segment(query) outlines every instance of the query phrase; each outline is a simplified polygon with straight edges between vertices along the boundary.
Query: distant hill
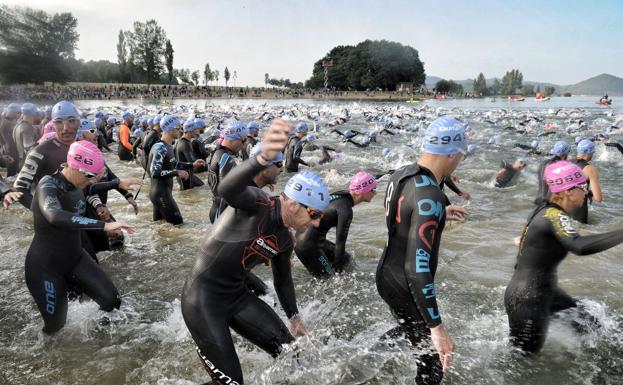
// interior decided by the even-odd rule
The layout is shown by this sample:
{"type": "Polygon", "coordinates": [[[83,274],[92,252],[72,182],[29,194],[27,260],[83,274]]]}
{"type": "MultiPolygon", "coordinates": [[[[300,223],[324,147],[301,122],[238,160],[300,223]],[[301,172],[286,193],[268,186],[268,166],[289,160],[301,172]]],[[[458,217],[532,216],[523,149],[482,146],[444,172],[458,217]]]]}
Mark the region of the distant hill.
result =
{"type": "MultiPolygon", "coordinates": [[[[574,95],[603,95],[603,93],[607,93],[611,95],[623,95],[623,79],[609,74],[602,74],[573,85],[562,86],[550,83],[526,80],[524,83],[534,84],[535,87],[539,85],[542,91],[547,86],[552,86],[556,89],[556,93],[570,92],[574,95]]],[[[466,92],[471,92],[473,84],[473,79],[459,80],[451,79],[455,82],[461,84],[466,92]]],[[[425,84],[428,89],[434,88],[436,83],[444,78],[434,76],[427,76],[425,84]]],[[[495,78],[485,79],[488,86],[492,85],[495,78]]]]}
{"type": "Polygon", "coordinates": [[[561,87],[561,92],[569,92],[575,95],[602,95],[607,92],[610,95],[623,95],[623,79],[609,74],[602,74],[573,85],[565,86],[561,87]]]}

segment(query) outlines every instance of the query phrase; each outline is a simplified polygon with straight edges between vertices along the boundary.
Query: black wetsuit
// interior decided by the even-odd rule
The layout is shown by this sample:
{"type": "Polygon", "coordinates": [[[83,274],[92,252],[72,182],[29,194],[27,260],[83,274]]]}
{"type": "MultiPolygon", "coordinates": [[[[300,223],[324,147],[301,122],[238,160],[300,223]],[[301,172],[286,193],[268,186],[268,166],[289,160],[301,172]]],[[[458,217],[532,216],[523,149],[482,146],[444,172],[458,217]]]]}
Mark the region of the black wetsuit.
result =
{"type": "Polygon", "coordinates": [[[612,147],[614,147],[618,149],[621,154],[623,154],[623,145],[619,143],[613,142],[609,143],[605,143],[605,146],[612,147]]]}
{"type": "Polygon", "coordinates": [[[25,207],[31,209],[32,196],[31,191],[44,176],[54,174],[62,164],[66,162],[69,145],[63,143],[54,138],[38,145],[29,152],[23,165],[14,183],[14,190],[23,193],[19,201],[25,207]]]}
{"type": "Polygon", "coordinates": [[[13,136],[13,130],[16,124],[17,120],[15,119],[8,119],[3,117],[0,123],[0,135],[5,154],[11,156],[13,159],[13,163],[7,164],[7,177],[11,176],[16,175],[19,170],[19,157],[17,149],[13,136]]]}
{"type": "MultiPolygon", "coordinates": [[[[174,146],[174,154],[176,159],[181,162],[192,164],[197,159],[194,154],[191,142],[187,138],[181,137],[176,142],[174,146]]],[[[181,190],[185,190],[202,186],[205,184],[194,172],[203,172],[207,169],[203,167],[197,170],[191,169],[189,171],[189,178],[182,180],[181,177],[177,176],[177,180],[181,190]]]]}
{"type": "Polygon", "coordinates": [[[258,141],[257,137],[247,136],[246,141],[240,152],[241,158],[243,160],[249,159],[249,155],[253,147],[258,141]]]}
{"type": "Polygon", "coordinates": [[[27,155],[29,151],[37,145],[36,140],[38,139],[34,127],[31,123],[21,120],[16,125],[13,130],[13,139],[17,149],[17,158],[14,158],[18,164],[18,168],[22,168],[27,155]]]}
{"type": "Polygon", "coordinates": [[[204,143],[199,139],[194,137],[191,141],[191,145],[192,147],[193,153],[196,159],[202,159],[207,162],[207,157],[208,159],[209,154],[205,147],[204,143]]]}
{"type": "Polygon", "coordinates": [[[317,163],[320,165],[328,163],[332,161],[333,159],[331,155],[329,154],[329,150],[334,152],[337,151],[333,148],[326,146],[322,145],[324,146],[321,146],[322,157],[320,161],[317,163]]]}
{"type": "Polygon", "coordinates": [[[298,234],[295,249],[295,253],[309,272],[315,276],[327,276],[336,271],[341,272],[351,261],[351,256],[345,249],[348,234],[353,215],[354,202],[348,190],[331,193],[329,206],[323,211],[323,217],[318,227],[311,226],[303,234],[298,234]],[[336,227],[336,244],[326,239],[327,234],[332,227],[336,227]]]}
{"type": "Polygon", "coordinates": [[[512,164],[505,161],[501,161],[501,166],[504,170],[501,175],[496,177],[495,187],[503,188],[509,185],[519,174],[519,170],[514,169],[512,164]]]}
{"type": "Polygon", "coordinates": [[[287,144],[285,152],[285,160],[284,164],[287,172],[299,172],[299,164],[302,164],[306,166],[310,166],[300,157],[302,152],[304,142],[295,135],[290,137],[287,144]]]}
{"type": "Polygon", "coordinates": [[[388,184],[385,198],[386,220],[389,238],[377,269],[376,280],[379,293],[401,325],[387,333],[388,337],[406,336],[417,350],[424,349],[418,358],[417,384],[439,384],[442,379],[442,368],[438,354],[430,351],[430,329],[442,323],[437,305],[434,282],[441,236],[445,223],[445,196],[439,187],[432,172],[413,163],[395,171],[388,184]]]}
{"type": "Polygon", "coordinates": [[[216,384],[243,384],[242,372],[230,331],[230,326],[236,332],[273,356],[280,354],[282,344],[292,342],[293,338],[286,326],[270,306],[246,289],[245,281],[248,272],[256,265],[266,264],[272,267],[275,290],[287,317],[291,318],[298,314],[294,286],[291,274],[290,256],[293,248],[293,241],[288,229],[284,225],[281,218],[281,208],[279,199],[270,197],[260,189],[250,186],[252,178],[264,168],[254,159],[249,159],[234,169],[219,183],[218,192],[233,207],[225,211],[202,246],[201,256],[197,260],[186,282],[182,296],[182,314],[197,347],[198,353],[208,372],[216,384]]]}
{"type": "Polygon", "coordinates": [[[161,141],[157,143],[151,148],[148,162],[149,172],[151,179],[151,184],[149,196],[153,206],[153,221],[163,219],[175,225],[183,223],[183,219],[180,211],[172,195],[173,183],[173,177],[177,176],[177,170],[188,170],[192,168],[192,164],[177,161],[173,154],[173,148],[169,145],[161,141]]]}
{"type": "Polygon", "coordinates": [[[547,200],[549,195],[550,190],[544,177],[545,168],[550,164],[563,159],[557,156],[546,160],[540,164],[537,175],[538,179],[539,189],[537,194],[537,198],[535,199],[535,203],[538,204],[545,200],[547,200]]]}
{"type": "Polygon", "coordinates": [[[158,142],[160,141],[161,136],[161,132],[151,129],[145,133],[143,137],[142,135],[140,141],[137,145],[136,143],[136,148],[140,148],[143,154],[142,157],[142,165],[145,170],[147,170],[147,164],[149,159],[149,155],[152,147],[158,142]]]}
{"type": "Polygon", "coordinates": [[[354,144],[356,147],[361,148],[365,148],[369,146],[370,144],[370,142],[363,142],[359,143],[350,138],[345,141],[354,144]]]}
{"type": "Polygon", "coordinates": [[[83,249],[81,239],[81,230],[103,230],[104,222],[83,217],[86,204],[83,192],[69,183],[60,172],[42,178],[37,187],[34,198],[32,208],[34,219],[34,236],[26,257],[25,267],[26,283],[45,322],[43,332],[53,333],[61,329],[65,324],[67,312],[67,286],[77,286],[86,294],[98,303],[103,311],[111,311],[119,306],[121,301],[116,288],[108,277],[83,249]]]}
{"type": "Polygon", "coordinates": [[[216,150],[212,153],[208,166],[208,183],[213,195],[213,200],[209,215],[210,222],[214,223],[228,205],[226,201],[219,195],[217,190],[221,180],[237,165],[234,159],[235,155],[233,151],[226,147],[219,145],[216,150]]]}
{"type": "Polygon", "coordinates": [[[508,316],[512,343],[526,352],[538,352],[544,344],[550,317],[554,313],[567,309],[577,307],[577,301],[557,287],[557,267],[570,251],[577,255],[589,255],[608,249],[623,242],[623,229],[601,234],[579,236],[571,226],[570,220],[566,213],[555,204],[544,202],[535,209],[523,231],[514,273],[506,290],[504,300],[508,316]]]}
{"type": "MultiPolygon", "coordinates": [[[[590,191],[590,179],[586,178],[587,187],[589,190],[588,194],[585,195],[584,200],[582,206],[576,209],[570,211],[569,215],[574,219],[582,223],[587,224],[588,222],[588,211],[589,203],[592,203],[592,191],[590,191]]],[[[576,159],[575,163],[583,170],[587,166],[589,165],[589,161],[582,159],[576,159]]]]}

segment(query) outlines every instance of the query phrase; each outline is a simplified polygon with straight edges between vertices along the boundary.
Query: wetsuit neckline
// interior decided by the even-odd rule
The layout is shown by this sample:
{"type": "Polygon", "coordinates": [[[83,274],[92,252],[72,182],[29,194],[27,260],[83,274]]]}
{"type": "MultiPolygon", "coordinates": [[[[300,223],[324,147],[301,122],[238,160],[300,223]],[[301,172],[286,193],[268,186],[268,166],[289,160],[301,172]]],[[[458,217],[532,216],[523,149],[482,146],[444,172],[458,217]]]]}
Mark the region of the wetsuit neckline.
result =
{"type": "Polygon", "coordinates": [[[350,203],[354,206],[354,201],[349,191],[345,190],[338,190],[333,192],[332,193],[331,191],[330,196],[334,196],[347,197],[350,203]]]}
{"type": "Polygon", "coordinates": [[[217,151],[219,149],[223,149],[229,153],[230,154],[234,154],[234,151],[228,147],[221,144],[220,144],[218,148],[217,147],[217,151]]]}
{"type": "Polygon", "coordinates": [[[53,176],[57,175],[62,182],[67,185],[68,189],[69,190],[76,189],[76,185],[75,187],[64,175],[61,171],[63,170],[63,167],[59,167],[52,175],[53,176]]]}

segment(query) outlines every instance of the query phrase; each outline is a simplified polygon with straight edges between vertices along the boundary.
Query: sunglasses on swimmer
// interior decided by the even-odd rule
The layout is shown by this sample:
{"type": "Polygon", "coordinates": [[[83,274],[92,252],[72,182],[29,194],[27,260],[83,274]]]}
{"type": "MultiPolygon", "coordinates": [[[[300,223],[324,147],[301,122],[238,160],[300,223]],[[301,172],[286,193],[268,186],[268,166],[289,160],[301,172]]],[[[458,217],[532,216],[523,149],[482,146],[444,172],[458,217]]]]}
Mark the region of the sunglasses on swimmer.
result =
{"type": "Polygon", "coordinates": [[[92,179],[97,177],[98,175],[99,174],[94,174],[90,172],[80,169],[77,170],[82,173],[87,179],[92,179]]]}
{"type": "Polygon", "coordinates": [[[584,184],[579,184],[575,186],[568,190],[579,189],[583,190],[584,193],[588,193],[588,184],[586,183],[582,183],[584,184]]]}
{"type": "Polygon", "coordinates": [[[322,219],[324,215],[321,211],[316,210],[305,205],[299,203],[301,206],[305,208],[311,220],[313,220],[322,219]]]}

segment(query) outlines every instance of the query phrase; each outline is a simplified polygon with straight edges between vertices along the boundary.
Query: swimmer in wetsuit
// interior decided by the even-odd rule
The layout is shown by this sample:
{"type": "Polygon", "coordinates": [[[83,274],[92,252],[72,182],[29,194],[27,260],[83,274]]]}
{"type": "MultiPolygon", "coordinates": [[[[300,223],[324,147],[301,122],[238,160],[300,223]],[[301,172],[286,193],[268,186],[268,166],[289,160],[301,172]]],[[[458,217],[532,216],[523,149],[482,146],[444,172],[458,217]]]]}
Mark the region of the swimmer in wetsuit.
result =
{"type": "Polygon", "coordinates": [[[31,103],[24,103],[21,108],[21,117],[13,129],[13,142],[15,143],[17,150],[17,156],[15,160],[18,164],[18,168],[22,168],[27,155],[30,150],[36,146],[38,138],[37,131],[34,126],[39,120],[39,110],[31,103]]]}
{"type": "Polygon", "coordinates": [[[67,156],[67,165],[60,171],[52,175],[45,175],[37,186],[33,201],[32,210],[34,218],[34,236],[26,257],[25,268],[26,283],[44,320],[43,332],[50,334],[58,331],[64,326],[67,314],[67,293],[69,285],[76,286],[100,305],[101,310],[108,311],[119,308],[121,300],[116,288],[107,276],[83,249],[81,242],[81,230],[94,230],[101,229],[106,231],[125,230],[132,234],[134,228],[123,222],[106,223],[84,217],[85,199],[82,189],[95,181],[102,175],[104,168],[104,161],[98,147],[89,142],[82,141],[71,144],[67,156]]]}
{"type": "Polygon", "coordinates": [[[495,187],[502,188],[507,187],[510,183],[514,182],[519,175],[521,171],[526,167],[526,160],[520,158],[511,164],[510,162],[504,161],[501,162],[501,169],[496,173],[495,180],[495,187]]]}
{"type": "Polygon", "coordinates": [[[289,228],[301,231],[312,225],[317,226],[322,212],[328,204],[328,191],[323,181],[315,174],[308,172],[298,174],[291,178],[280,197],[270,197],[260,189],[250,186],[251,181],[285,148],[289,128],[284,121],[275,120],[264,137],[260,154],[236,167],[219,183],[218,192],[232,207],[225,210],[202,246],[201,256],[197,260],[185,284],[182,296],[182,313],[186,324],[197,346],[197,352],[214,383],[243,384],[243,375],[230,330],[234,329],[238,334],[275,357],[281,352],[282,345],[295,340],[286,326],[272,308],[247,290],[244,284],[246,273],[259,264],[266,264],[272,267],[275,288],[280,302],[290,322],[292,333],[298,337],[306,333],[297,309],[290,259],[293,243],[289,228]]]}
{"type": "Polygon", "coordinates": [[[569,215],[576,220],[582,223],[588,223],[588,207],[593,201],[602,202],[603,198],[600,182],[598,169],[593,165],[589,164],[589,162],[592,158],[595,150],[595,145],[591,140],[583,139],[577,144],[577,154],[575,163],[580,167],[587,178],[588,192],[581,207],[572,209],[569,211],[569,215]]]}
{"type": "Polygon", "coordinates": [[[623,145],[619,143],[613,142],[608,142],[610,143],[605,143],[605,146],[612,147],[616,147],[623,156],[623,145]]]}
{"type": "Polygon", "coordinates": [[[353,206],[363,202],[369,202],[373,199],[377,185],[375,177],[367,172],[359,172],[350,180],[349,191],[339,191],[331,193],[329,206],[324,210],[322,218],[318,227],[311,227],[301,234],[297,234],[297,240],[295,248],[296,255],[311,274],[317,277],[327,277],[336,272],[340,273],[352,263],[352,257],[346,250],[346,242],[353,215],[353,206]],[[326,239],[327,234],[334,226],[336,230],[336,242],[334,243],[326,239]]]}
{"type": "Polygon", "coordinates": [[[388,305],[400,325],[385,335],[392,338],[405,336],[418,351],[416,384],[440,384],[444,372],[453,361],[454,343],[443,326],[436,298],[434,281],[441,238],[446,219],[455,219],[464,215],[453,206],[444,207],[445,196],[438,186],[443,177],[449,177],[462,159],[467,147],[465,124],[452,117],[444,116],[432,122],[426,130],[424,140],[423,153],[416,163],[398,169],[391,176],[385,196],[386,221],[389,238],[377,269],[376,281],[379,294],[388,305]],[[437,354],[430,352],[431,341],[437,354]]]}
{"type": "Polygon", "coordinates": [[[557,161],[562,160],[566,160],[570,149],[568,144],[564,141],[557,141],[554,146],[550,152],[551,155],[555,155],[551,158],[546,160],[540,164],[537,174],[538,178],[539,189],[535,200],[535,204],[538,204],[547,199],[549,194],[549,190],[548,185],[543,175],[545,170],[546,166],[557,161]]]}
{"type": "Polygon", "coordinates": [[[149,196],[153,206],[153,221],[164,219],[171,224],[177,225],[183,223],[183,219],[180,211],[172,195],[173,183],[172,178],[178,176],[183,179],[189,178],[189,172],[186,170],[197,169],[205,165],[205,162],[200,159],[190,163],[177,161],[174,157],[172,143],[179,134],[179,121],[174,115],[167,115],[160,120],[160,126],[163,132],[160,141],[154,145],[150,151],[148,163],[149,173],[152,180],[149,196]]]}
{"type": "MultiPolygon", "coordinates": [[[[174,145],[174,156],[177,161],[185,163],[194,163],[199,158],[196,158],[193,150],[192,141],[195,139],[197,131],[194,119],[185,120],[183,127],[183,136],[176,141],[174,145]]],[[[194,173],[206,172],[206,168],[203,166],[196,169],[195,172],[190,172],[188,179],[183,179],[179,176],[177,176],[178,183],[181,191],[203,186],[204,182],[194,173]]]]}
{"type": "Polygon", "coordinates": [[[298,172],[300,163],[301,164],[309,167],[309,164],[300,157],[303,150],[303,146],[304,142],[301,140],[308,134],[308,127],[306,123],[300,121],[295,128],[295,134],[290,137],[287,144],[285,152],[285,166],[287,172],[298,172]]]}
{"type": "MultiPolygon", "coordinates": [[[[571,222],[567,213],[572,209],[581,206],[588,191],[587,180],[582,171],[577,165],[566,161],[559,161],[547,166],[545,175],[551,194],[547,201],[542,202],[532,213],[522,233],[514,274],[505,292],[504,301],[509,320],[511,343],[525,352],[534,353],[540,351],[545,341],[550,318],[553,314],[568,309],[573,309],[581,314],[585,313],[577,301],[557,286],[557,267],[569,252],[579,255],[588,255],[603,251],[623,242],[623,229],[601,234],[581,236],[571,227],[571,222]]],[[[587,314],[588,319],[594,318],[587,314]]]]}
{"type": "Polygon", "coordinates": [[[207,159],[209,155],[204,144],[200,138],[204,132],[206,127],[206,124],[204,120],[199,118],[195,118],[194,123],[197,130],[195,137],[191,141],[191,145],[194,156],[197,159],[202,159],[207,162],[207,159]]]}
{"type": "Polygon", "coordinates": [[[247,132],[247,139],[243,147],[240,152],[241,159],[244,160],[248,159],[251,150],[258,142],[258,134],[260,126],[257,122],[252,121],[247,124],[246,128],[247,132]]]}
{"type": "Polygon", "coordinates": [[[132,153],[132,144],[130,140],[131,136],[131,128],[133,124],[134,120],[134,116],[130,111],[125,111],[122,115],[122,123],[119,128],[118,141],[118,156],[121,161],[130,161],[134,159],[134,155],[132,153]]]}
{"type": "Polygon", "coordinates": [[[208,184],[213,194],[212,203],[209,215],[210,222],[214,223],[227,206],[227,202],[218,194],[218,186],[220,182],[236,165],[234,158],[239,152],[246,140],[247,136],[246,129],[240,121],[232,119],[228,121],[222,132],[223,140],[212,154],[208,163],[208,184]]]}
{"type": "Polygon", "coordinates": [[[17,147],[14,141],[13,134],[13,130],[20,116],[21,109],[19,105],[15,103],[10,103],[4,110],[2,114],[2,118],[0,122],[0,143],[6,155],[8,155],[12,158],[12,162],[7,163],[7,172],[6,176],[9,177],[16,175],[19,170],[18,159],[19,156],[17,151],[17,147]]]}

